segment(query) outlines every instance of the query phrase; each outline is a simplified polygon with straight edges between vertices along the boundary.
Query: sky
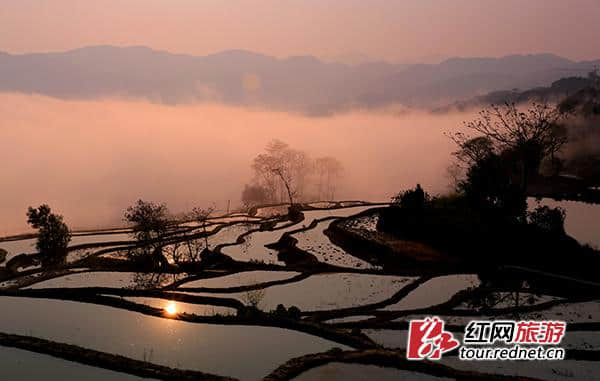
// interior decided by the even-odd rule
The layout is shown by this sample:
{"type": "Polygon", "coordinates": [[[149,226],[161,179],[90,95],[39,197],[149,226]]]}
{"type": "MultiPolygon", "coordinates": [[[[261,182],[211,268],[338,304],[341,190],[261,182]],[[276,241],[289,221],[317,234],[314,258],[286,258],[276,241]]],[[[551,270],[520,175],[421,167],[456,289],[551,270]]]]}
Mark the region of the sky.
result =
{"type": "MultiPolygon", "coordinates": [[[[335,155],[346,168],[338,198],[386,200],[397,191],[420,183],[433,194],[446,191],[450,181],[445,174],[454,146],[444,133],[459,127],[474,115],[376,112],[355,109],[318,119],[277,111],[201,103],[174,105],[157,104],[141,99],[58,99],[30,93],[0,93],[0,159],[4,193],[0,201],[0,235],[26,231],[25,209],[47,201],[75,228],[120,225],[123,210],[139,198],[166,202],[177,212],[196,206],[224,208],[230,200],[237,207],[242,186],[251,180],[250,162],[272,138],[278,138],[314,157],[335,155]]],[[[204,55],[230,49],[244,49],[279,57],[308,54],[330,59],[351,53],[393,62],[426,62],[454,56],[497,56],[549,52],[576,60],[600,59],[600,0],[505,0],[419,0],[298,0],[0,0],[0,51],[15,53],[61,51],[95,45],[133,46],[140,45],[176,53],[204,55]]]]}
{"type": "Polygon", "coordinates": [[[245,49],[280,57],[311,54],[328,60],[354,53],[373,59],[400,62],[428,62],[456,56],[499,56],[514,54],[549,52],[576,60],[600,59],[600,45],[597,40],[600,30],[600,0],[451,0],[343,0],[96,0],[92,1],[70,0],[2,0],[0,11],[0,51],[15,53],[67,50],[92,45],[107,44],[121,46],[142,45],[178,53],[203,55],[229,49],[245,49]]]}

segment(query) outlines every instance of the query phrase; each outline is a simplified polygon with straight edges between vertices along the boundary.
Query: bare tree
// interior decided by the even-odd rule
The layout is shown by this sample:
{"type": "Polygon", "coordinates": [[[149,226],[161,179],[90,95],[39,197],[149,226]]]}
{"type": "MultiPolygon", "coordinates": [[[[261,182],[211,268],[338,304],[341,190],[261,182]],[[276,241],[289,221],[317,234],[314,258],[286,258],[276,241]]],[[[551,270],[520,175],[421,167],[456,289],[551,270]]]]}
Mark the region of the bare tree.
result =
{"type": "Polygon", "coordinates": [[[196,207],[192,209],[191,213],[189,214],[191,221],[198,223],[199,226],[202,226],[204,231],[205,246],[208,250],[209,248],[208,236],[206,228],[207,220],[214,211],[216,207],[212,206],[207,208],[200,208],[196,207]]]}
{"type": "Polygon", "coordinates": [[[267,191],[271,199],[274,201],[279,193],[281,201],[284,197],[280,194],[285,194],[291,205],[301,194],[305,185],[306,179],[310,171],[310,160],[306,153],[291,148],[284,142],[277,140],[273,140],[266,147],[266,153],[258,155],[254,160],[252,167],[255,172],[256,178],[267,191]]]}
{"type": "Polygon", "coordinates": [[[254,181],[261,187],[264,189],[266,198],[270,202],[277,202],[279,180],[277,175],[269,169],[276,166],[275,160],[272,156],[265,154],[261,154],[256,157],[253,162],[252,167],[255,173],[255,177],[254,181]]]}
{"type": "Polygon", "coordinates": [[[313,161],[305,152],[291,148],[289,145],[279,140],[273,140],[265,147],[265,152],[255,157],[252,166],[254,173],[253,183],[245,186],[242,196],[245,207],[262,202],[282,202],[287,199],[292,206],[300,200],[315,199],[334,199],[344,167],[336,158],[329,156],[321,157],[313,161]]]}
{"type": "Polygon", "coordinates": [[[163,251],[166,257],[171,259],[175,264],[179,265],[186,262],[200,262],[201,258],[201,254],[205,249],[209,249],[208,233],[206,228],[208,219],[216,208],[212,206],[208,208],[194,208],[189,212],[184,215],[187,221],[196,223],[198,227],[203,229],[203,236],[199,237],[195,234],[191,237],[182,236],[174,242],[164,247],[163,251]]]}
{"type": "Polygon", "coordinates": [[[513,103],[507,103],[502,107],[493,105],[489,108],[480,112],[478,118],[465,123],[465,127],[479,135],[474,137],[461,131],[450,136],[461,149],[454,153],[458,160],[470,166],[491,154],[501,154],[508,159],[512,160],[520,169],[521,186],[526,189],[529,177],[533,174],[538,172],[542,161],[549,157],[553,158],[562,148],[567,141],[567,137],[559,122],[565,116],[560,110],[545,103],[534,103],[527,111],[522,111],[513,103]]]}
{"type": "MultiPolygon", "coordinates": [[[[507,103],[502,106],[493,105],[479,113],[479,117],[464,124],[467,128],[485,137],[499,150],[514,149],[519,149],[533,142],[540,146],[543,156],[556,154],[568,140],[560,129],[559,122],[565,115],[557,108],[551,106],[547,103],[535,103],[525,112],[519,110],[515,103],[507,103]]],[[[473,141],[470,136],[460,132],[453,135],[453,139],[462,148],[466,142],[473,141]]]]}
{"type": "Polygon", "coordinates": [[[266,290],[264,289],[254,289],[256,290],[251,290],[246,292],[243,297],[246,304],[247,305],[255,309],[259,309],[262,302],[266,294],[266,290]]]}
{"type": "Polygon", "coordinates": [[[200,262],[202,252],[206,247],[206,243],[205,239],[199,238],[193,238],[182,241],[178,241],[165,247],[164,250],[166,256],[171,259],[177,266],[187,262],[196,263],[200,262]]]}
{"type": "Polygon", "coordinates": [[[453,153],[459,162],[459,165],[465,165],[469,167],[474,163],[478,162],[494,152],[494,146],[492,141],[486,136],[480,136],[459,142],[460,150],[456,151],[453,153]]]}

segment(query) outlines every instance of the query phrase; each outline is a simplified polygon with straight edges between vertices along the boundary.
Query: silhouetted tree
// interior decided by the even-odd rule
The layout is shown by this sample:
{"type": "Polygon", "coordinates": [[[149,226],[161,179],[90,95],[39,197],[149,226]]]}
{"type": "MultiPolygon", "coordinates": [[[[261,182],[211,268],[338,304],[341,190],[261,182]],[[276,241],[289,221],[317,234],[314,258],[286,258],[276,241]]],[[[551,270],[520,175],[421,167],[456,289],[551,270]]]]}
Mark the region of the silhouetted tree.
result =
{"type": "Polygon", "coordinates": [[[153,289],[161,287],[173,282],[176,280],[176,274],[169,274],[154,272],[135,273],[133,276],[134,289],[153,289]]]}
{"type": "Polygon", "coordinates": [[[151,254],[149,258],[152,262],[154,266],[167,266],[168,262],[162,254],[162,247],[161,238],[167,233],[169,225],[168,213],[168,209],[166,205],[138,200],[135,205],[128,207],[124,214],[124,218],[132,228],[132,235],[138,242],[140,248],[128,251],[130,259],[140,259],[140,255],[146,255],[151,254]]]}
{"type": "Polygon", "coordinates": [[[455,133],[450,137],[456,142],[460,149],[455,154],[458,160],[472,164],[484,159],[492,153],[498,155],[510,152],[503,158],[512,160],[513,178],[524,192],[526,191],[530,178],[537,173],[543,160],[547,158],[553,158],[555,154],[559,152],[567,141],[566,133],[558,122],[565,116],[558,108],[552,107],[545,103],[535,103],[526,111],[520,111],[514,103],[507,103],[502,107],[493,105],[488,109],[481,111],[478,118],[465,124],[466,128],[481,135],[474,138],[462,132],[455,133]]]}
{"type": "Polygon", "coordinates": [[[452,154],[457,158],[459,162],[467,166],[467,168],[494,153],[494,145],[490,138],[486,136],[481,136],[472,138],[459,143],[460,149],[452,154]]]}
{"type": "Polygon", "coordinates": [[[124,214],[125,219],[131,226],[133,231],[133,235],[138,242],[143,243],[159,238],[167,231],[169,222],[168,217],[168,209],[166,205],[151,202],[147,202],[140,199],[132,206],[128,207],[124,214]]]}
{"type": "Polygon", "coordinates": [[[71,239],[71,234],[69,228],[63,221],[63,216],[51,213],[51,209],[48,205],[44,204],[37,208],[29,207],[27,212],[28,222],[31,226],[39,231],[36,247],[39,252],[42,266],[51,266],[63,264],[66,260],[67,254],[67,246],[71,239]]]}
{"type": "Polygon", "coordinates": [[[526,195],[519,183],[514,182],[512,176],[513,168],[511,168],[511,161],[504,158],[500,155],[495,154],[491,154],[486,157],[478,160],[467,171],[466,178],[458,183],[458,189],[464,194],[470,206],[482,212],[486,215],[493,217],[501,216],[511,218],[523,221],[527,210],[526,195]]]}
{"type": "Polygon", "coordinates": [[[278,192],[284,192],[292,206],[295,200],[302,192],[306,178],[310,170],[310,160],[305,153],[291,148],[285,143],[278,140],[273,140],[266,147],[266,153],[258,155],[253,162],[252,168],[254,169],[257,181],[267,190],[271,199],[275,200],[278,192]]]}
{"type": "Polygon", "coordinates": [[[313,161],[307,153],[292,148],[287,144],[279,140],[273,140],[265,147],[265,153],[260,154],[254,158],[252,165],[254,176],[252,183],[245,186],[242,195],[242,201],[246,207],[266,203],[284,202],[286,198],[290,205],[290,213],[299,211],[296,203],[300,200],[311,200],[327,198],[334,199],[343,170],[342,164],[335,158],[330,156],[321,157],[313,161]],[[316,188],[316,193],[311,191],[316,188]]]}
{"type": "Polygon", "coordinates": [[[189,215],[189,218],[203,227],[205,244],[206,249],[209,249],[208,236],[206,228],[207,220],[214,211],[215,206],[207,208],[201,208],[197,207],[193,208],[189,215]]]}
{"type": "Polygon", "coordinates": [[[417,184],[415,188],[400,192],[396,196],[392,197],[392,201],[391,206],[406,209],[419,210],[423,210],[428,203],[431,202],[432,198],[428,193],[424,191],[420,184],[417,184]]]}
{"type": "Polygon", "coordinates": [[[216,208],[213,206],[208,208],[203,208],[195,207],[189,212],[185,214],[186,220],[197,224],[203,230],[204,236],[199,236],[194,232],[191,237],[180,236],[179,240],[175,240],[171,243],[162,249],[166,257],[172,260],[175,264],[180,265],[184,263],[197,263],[201,261],[203,253],[207,250],[210,250],[207,228],[209,218],[216,208]]]}

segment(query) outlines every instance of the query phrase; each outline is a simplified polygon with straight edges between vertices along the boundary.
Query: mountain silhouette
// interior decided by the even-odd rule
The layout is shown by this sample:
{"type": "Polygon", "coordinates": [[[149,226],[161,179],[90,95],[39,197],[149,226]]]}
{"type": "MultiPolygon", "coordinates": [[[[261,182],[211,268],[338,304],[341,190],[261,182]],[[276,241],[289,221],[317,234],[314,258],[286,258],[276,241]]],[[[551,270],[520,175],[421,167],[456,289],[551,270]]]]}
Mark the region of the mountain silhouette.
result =
{"type": "Polygon", "coordinates": [[[270,109],[292,111],[315,115],[321,115],[357,107],[361,108],[380,107],[397,103],[410,106],[431,107],[501,89],[528,88],[547,85],[566,75],[584,75],[594,63],[573,61],[550,54],[516,55],[499,58],[452,58],[438,64],[418,64],[412,65],[369,62],[353,65],[322,61],[312,56],[298,56],[278,58],[243,50],[229,50],[205,56],[174,54],[141,46],[126,47],[94,46],[63,52],[38,53],[15,55],[0,52],[0,91],[32,93],[67,99],[90,99],[106,97],[140,97],[151,101],[172,104],[202,101],[220,102],[232,105],[263,106],[270,109]]]}

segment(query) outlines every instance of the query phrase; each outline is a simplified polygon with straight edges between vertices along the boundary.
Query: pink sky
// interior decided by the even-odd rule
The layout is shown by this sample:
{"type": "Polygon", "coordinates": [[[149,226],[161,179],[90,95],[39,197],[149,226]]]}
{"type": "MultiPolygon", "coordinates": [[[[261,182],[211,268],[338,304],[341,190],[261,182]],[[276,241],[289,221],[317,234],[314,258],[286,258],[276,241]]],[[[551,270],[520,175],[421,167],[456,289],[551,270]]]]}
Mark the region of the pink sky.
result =
{"type": "Polygon", "coordinates": [[[213,205],[223,212],[230,199],[232,207],[238,207],[243,185],[252,179],[251,164],[253,159],[271,139],[278,138],[314,157],[335,156],[346,168],[336,196],[340,199],[386,200],[398,190],[420,183],[434,194],[447,190],[446,166],[454,144],[443,134],[460,126],[471,114],[447,114],[434,116],[418,112],[396,115],[392,112],[354,112],[321,118],[215,104],[161,105],[139,100],[63,100],[35,95],[0,93],[0,128],[0,138],[3,188],[0,200],[0,236],[27,231],[25,212],[28,206],[48,203],[65,217],[72,228],[120,226],[124,209],[140,198],[167,203],[173,212],[187,211],[196,206],[205,207],[213,205]]]}
{"type": "Polygon", "coordinates": [[[124,45],[144,45],[168,51],[201,55],[228,49],[246,49],[277,56],[309,54],[329,58],[351,52],[362,53],[372,58],[400,61],[430,60],[434,57],[465,56],[498,56],[516,53],[550,52],[577,60],[600,58],[600,45],[597,38],[600,33],[600,0],[421,0],[417,1],[401,0],[149,0],[3,0],[0,12],[0,50],[15,53],[64,50],[99,44],[124,45]]]}

